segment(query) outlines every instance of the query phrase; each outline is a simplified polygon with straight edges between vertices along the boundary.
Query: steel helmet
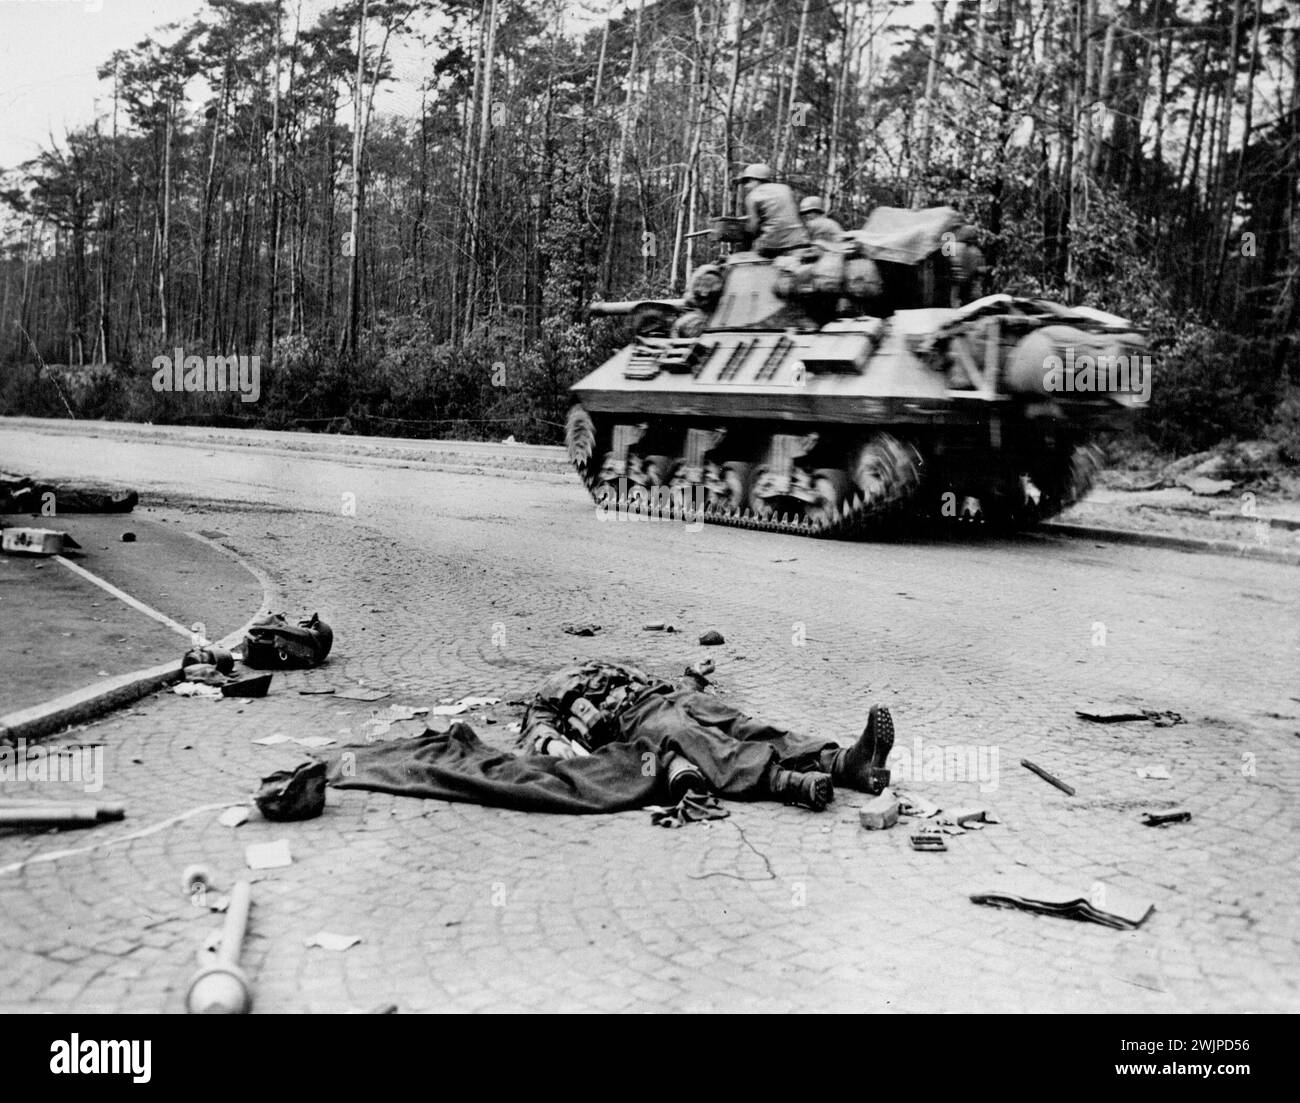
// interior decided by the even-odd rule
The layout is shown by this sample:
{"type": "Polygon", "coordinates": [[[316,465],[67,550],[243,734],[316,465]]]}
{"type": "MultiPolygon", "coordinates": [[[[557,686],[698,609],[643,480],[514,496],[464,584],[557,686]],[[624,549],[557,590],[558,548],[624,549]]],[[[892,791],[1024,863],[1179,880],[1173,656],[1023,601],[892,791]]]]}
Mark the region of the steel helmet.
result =
{"type": "Polygon", "coordinates": [[[756,163],[748,165],[739,178],[741,182],[746,180],[763,181],[771,181],[773,173],[770,166],[764,163],[756,163]]]}
{"type": "Polygon", "coordinates": [[[824,202],[821,197],[815,196],[809,196],[802,200],[799,207],[799,214],[815,213],[825,214],[826,210],[824,202]]]}

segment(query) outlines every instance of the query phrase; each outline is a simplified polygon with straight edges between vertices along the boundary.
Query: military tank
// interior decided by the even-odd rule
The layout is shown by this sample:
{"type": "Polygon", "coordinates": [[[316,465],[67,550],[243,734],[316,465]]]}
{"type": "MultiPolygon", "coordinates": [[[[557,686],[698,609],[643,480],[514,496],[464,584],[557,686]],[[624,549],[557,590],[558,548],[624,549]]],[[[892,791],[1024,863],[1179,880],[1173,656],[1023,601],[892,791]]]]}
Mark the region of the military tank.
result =
{"type": "MultiPolygon", "coordinates": [[[[923,518],[1020,527],[1054,515],[1086,494],[1101,460],[1092,440],[1099,429],[1121,426],[1150,393],[1144,336],[1127,320],[1094,309],[984,292],[985,271],[972,229],[950,207],[918,211],[879,207],[862,229],[791,255],[770,258],[743,250],[695,271],[683,298],[592,304],[593,314],[629,316],[632,342],[576,383],[566,429],[568,455],[599,509],[821,536],[850,535],[923,518]]],[[[735,229],[718,220],[722,240],[735,229]]]]}

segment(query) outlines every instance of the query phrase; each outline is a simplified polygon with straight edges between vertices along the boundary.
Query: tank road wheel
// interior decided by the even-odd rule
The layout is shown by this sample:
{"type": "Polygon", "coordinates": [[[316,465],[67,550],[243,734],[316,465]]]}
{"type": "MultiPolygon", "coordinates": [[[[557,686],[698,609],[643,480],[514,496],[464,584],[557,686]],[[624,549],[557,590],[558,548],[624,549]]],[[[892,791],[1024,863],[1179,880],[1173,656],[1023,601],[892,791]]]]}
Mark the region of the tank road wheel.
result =
{"type": "Polygon", "coordinates": [[[851,505],[852,483],[846,473],[837,469],[820,469],[814,472],[812,484],[816,499],[805,506],[804,518],[814,533],[828,533],[839,527],[845,518],[846,510],[851,505]]]}
{"type": "Polygon", "coordinates": [[[706,477],[707,495],[707,509],[725,513],[741,511],[747,507],[750,487],[753,474],[753,465],[742,461],[729,461],[722,464],[718,470],[716,479],[706,477]]]}
{"type": "Polygon", "coordinates": [[[1104,456],[1097,446],[1090,444],[1076,446],[1070,454],[1054,457],[1051,467],[1045,466],[1043,472],[1042,494],[1036,513],[1036,519],[1045,520],[1077,503],[1088,493],[1103,465],[1104,456]]]}
{"type": "Polygon", "coordinates": [[[667,455],[649,455],[644,462],[644,471],[649,485],[666,487],[671,484],[679,461],[675,460],[667,455]]]}
{"type": "Polygon", "coordinates": [[[651,487],[636,483],[632,483],[627,486],[625,508],[630,512],[636,514],[648,514],[652,513],[655,498],[651,487]]]}
{"type": "Polygon", "coordinates": [[[856,511],[861,518],[865,520],[909,499],[921,484],[922,458],[915,448],[886,433],[876,433],[860,450],[851,469],[859,498],[856,511]]]}

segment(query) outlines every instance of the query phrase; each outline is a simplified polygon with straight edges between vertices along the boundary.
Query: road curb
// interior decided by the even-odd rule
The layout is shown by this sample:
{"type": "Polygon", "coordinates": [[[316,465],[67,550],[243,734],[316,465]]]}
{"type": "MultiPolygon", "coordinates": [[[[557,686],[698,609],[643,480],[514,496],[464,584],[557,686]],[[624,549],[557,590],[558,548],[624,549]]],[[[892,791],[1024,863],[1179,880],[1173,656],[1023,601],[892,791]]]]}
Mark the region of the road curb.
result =
{"type": "Polygon", "coordinates": [[[1037,527],[1037,532],[1044,535],[1054,535],[1077,539],[1092,539],[1143,546],[1155,547],[1271,562],[1300,567],[1300,550],[1294,551],[1268,548],[1252,543],[1189,537],[1116,528],[1082,525],[1063,522],[1047,522],[1037,527]]]}
{"type": "MultiPolygon", "coordinates": [[[[171,662],[118,675],[63,695],[47,702],[0,717],[0,744],[44,738],[72,725],[88,722],[181,680],[181,668],[177,659],[171,662]]],[[[253,622],[270,611],[277,594],[275,585],[265,573],[229,548],[197,533],[187,532],[187,536],[204,543],[237,562],[257,580],[263,592],[261,606],[241,627],[217,642],[217,646],[229,649],[239,644],[253,622]]]]}

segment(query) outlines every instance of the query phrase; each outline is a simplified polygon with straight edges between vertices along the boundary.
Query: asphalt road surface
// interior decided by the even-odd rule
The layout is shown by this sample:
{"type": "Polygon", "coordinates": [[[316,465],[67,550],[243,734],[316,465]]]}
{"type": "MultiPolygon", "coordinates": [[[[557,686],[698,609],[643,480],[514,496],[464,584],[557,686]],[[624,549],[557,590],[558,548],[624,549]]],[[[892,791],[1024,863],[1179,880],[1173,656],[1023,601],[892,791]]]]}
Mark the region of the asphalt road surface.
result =
{"type": "MultiPolygon", "coordinates": [[[[105,743],[106,798],[128,803],[129,820],[69,836],[0,836],[0,928],[23,936],[4,940],[2,1007],[43,1010],[179,1010],[198,944],[220,920],[179,891],[180,869],[204,860],[225,886],[243,874],[245,844],[287,838],[295,864],[254,874],[254,913],[245,957],[260,1010],[350,1010],[394,1002],[402,1009],[1299,1011],[1300,575],[1293,566],[1041,536],[1002,541],[849,543],[598,516],[556,448],[0,421],[0,468],[56,478],[93,477],[138,487],[147,516],[210,533],[268,574],[290,613],[318,612],[335,627],[335,653],[326,669],[281,676],[265,701],[207,703],[164,694],[65,738],[105,743]],[[331,792],[326,816],[304,823],[221,827],[209,805],[240,801],[263,775],[303,757],[299,746],[253,744],[268,733],[356,740],[375,709],[478,694],[517,699],[551,669],[574,658],[612,657],[670,674],[706,654],[717,662],[716,688],[755,715],[846,743],[857,737],[872,701],[889,704],[896,718],[895,787],[945,807],[986,806],[1003,821],[950,839],[947,853],[912,851],[909,821],[882,833],[859,827],[861,795],[843,790],[823,815],[770,803],[732,804],[729,820],[665,832],[643,812],[597,817],[536,815],[355,792],[331,792]],[[1116,891],[1148,898],[1156,909],[1137,931],[975,905],[968,898],[1031,872],[1099,898],[1116,891]],[[1089,724],[1074,710],[1099,699],[1181,714],[1183,724],[1089,724]],[[392,693],[375,705],[297,694],[296,689],[363,684],[392,693]],[[19,866],[23,859],[115,839],[184,816],[136,839],[19,866]],[[321,929],[362,939],[341,953],[303,945],[321,929]],[[1144,827],[1144,809],[1190,808],[1190,822],[1144,827]],[[1019,765],[1032,759],[1077,789],[1071,798],[1019,765]],[[561,632],[577,620],[603,626],[589,639],[561,632]],[[695,645],[707,628],[726,636],[722,648],[695,645]],[[673,634],[642,631],[660,619],[681,629],[673,634]],[[1138,776],[1162,765],[1169,780],[1138,776]]],[[[519,709],[503,704],[476,722],[487,741],[506,747],[519,709]]]]}

